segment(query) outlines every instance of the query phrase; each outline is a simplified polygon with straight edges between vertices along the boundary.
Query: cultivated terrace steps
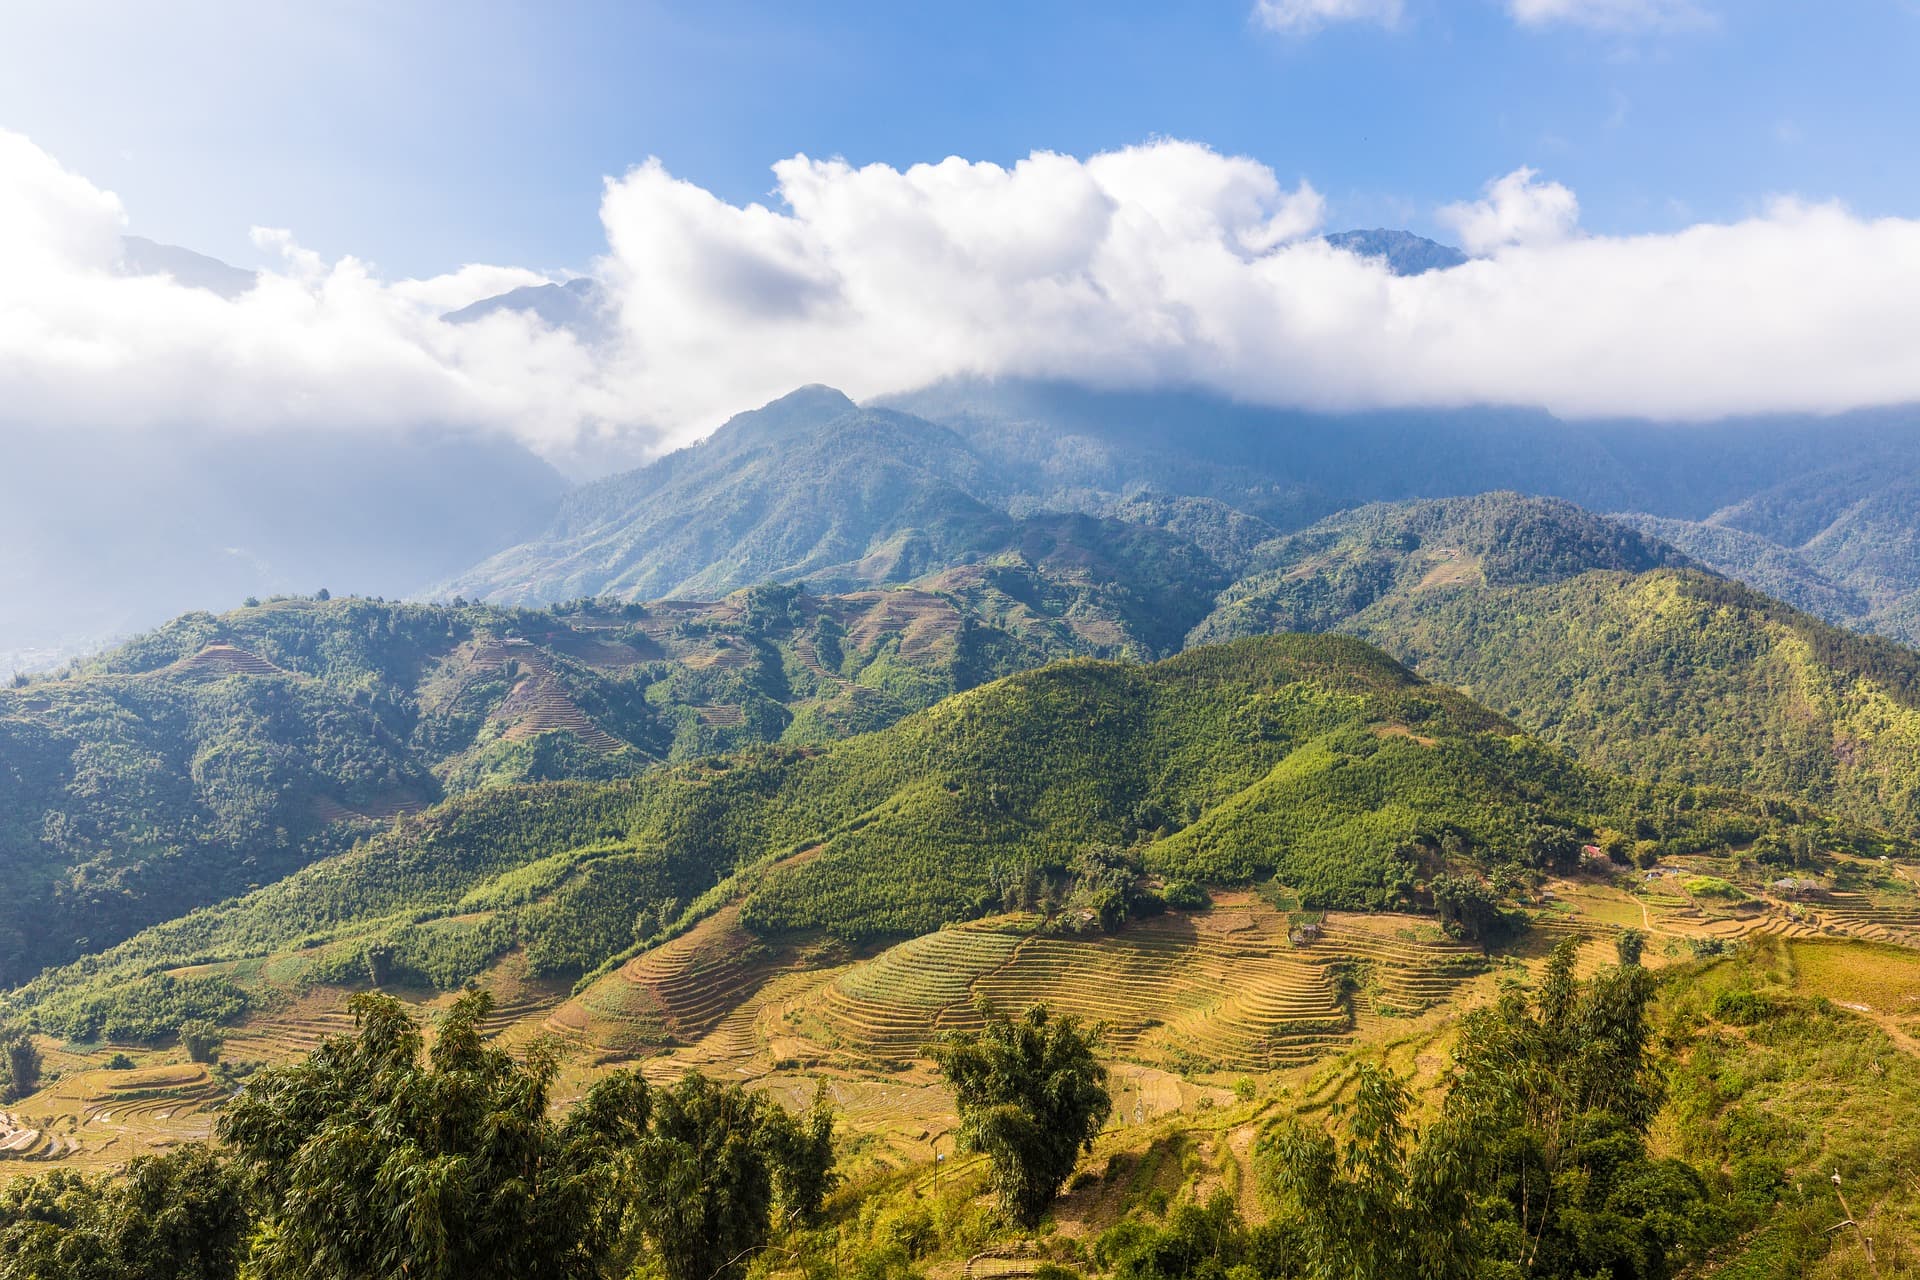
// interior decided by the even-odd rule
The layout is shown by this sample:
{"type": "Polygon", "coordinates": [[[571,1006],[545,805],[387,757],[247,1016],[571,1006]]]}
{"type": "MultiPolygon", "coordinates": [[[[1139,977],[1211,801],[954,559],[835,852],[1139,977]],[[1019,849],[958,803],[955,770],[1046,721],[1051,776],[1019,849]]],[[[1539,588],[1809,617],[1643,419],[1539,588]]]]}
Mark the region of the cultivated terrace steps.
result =
{"type": "Polygon", "coordinates": [[[601,729],[569,696],[560,677],[541,649],[525,640],[484,640],[473,645],[467,660],[472,670],[488,673],[510,671],[516,678],[507,696],[488,718],[505,726],[503,737],[510,741],[524,740],[550,731],[570,732],[590,749],[606,755],[630,745],[601,729]]]}
{"type": "Polygon", "coordinates": [[[811,1011],[841,1045],[874,1058],[916,1058],[939,1031],[979,1025],[978,1001],[1013,1012],[1037,1003],[1103,1025],[1110,1050],[1142,1062],[1198,1069],[1245,1071],[1297,1065],[1350,1042],[1354,1012],[1343,1003],[1330,969],[1343,960],[1374,974],[1381,1000],[1400,1010],[1416,1010],[1440,1000],[1484,967],[1477,951],[1456,944],[1403,939],[1368,925],[1339,923],[1306,947],[1289,943],[1287,917],[1262,904],[1239,901],[1196,916],[1172,914],[1132,925],[1116,935],[1087,937],[1039,932],[1032,918],[1004,918],[957,926],[900,944],[821,987],[811,1011]]]}

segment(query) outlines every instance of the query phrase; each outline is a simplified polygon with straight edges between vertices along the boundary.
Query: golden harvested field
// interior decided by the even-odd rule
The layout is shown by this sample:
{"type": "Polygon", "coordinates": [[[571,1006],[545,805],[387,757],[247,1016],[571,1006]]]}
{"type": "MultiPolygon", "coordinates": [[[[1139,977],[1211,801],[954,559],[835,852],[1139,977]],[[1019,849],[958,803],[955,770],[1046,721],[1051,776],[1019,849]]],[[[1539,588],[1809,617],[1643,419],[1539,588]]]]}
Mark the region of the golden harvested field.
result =
{"type": "Polygon", "coordinates": [[[1807,994],[1818,995],[1858,1011],[1893,1016],[1920,1014],[1920,951],[1873,942],[1817,940],[1793,942],[1787,947],[1797,989],[1807,994]]]}
{"type": "MultiPolygon", "coordinates": [[[[1460,1011],[1493,996],[1501,980],[1537,966],[1560,939],[1574,939],[1583,975],[1613,961],[1615,939],[1629,926],[1648,932],[1647,962],[1656,966],[1746,937],[1780,939],[1797,986],[1888,1027],[1920,1020],[1920,931],[1906,931],[1914,896],[1872,887],[1789,900],[1753,886],[1746,904],[1692,898],[1683,880],[1723,869],[1707,866],[1649,878],[1644,872],[1572,876],[1543,885],[1532,930],[1494,957],[1443,937],[1431,917],[1334,913],[1321,917],[1290,916],[1249,891],[1220,891],[1210,911],[1166,914],[1102,936],[1049,933],[1037,915],[994,916],[859,953],[820,937],[762,939],[745,931],[731,907],[574,993],[562,983],[528,981],[511,956],[485,979],[498,1004],[489,1029],[514,1049],[545,1040],[561,1054],[560,1102],[578,1095],[599,1072],[636,1063],[657,1081],[694,1069],[767,1088],[796,1105],[826,1080],[862,1160],[886,1169],[925,1162],[952,1127],[950,1104],[923,1050],[941,1031],[978,1025],[980,1000],[1014,1011],[1036,1002],[1104,1024],[1115,1089],[1114,1133],[1204,1130],[1247,1084],[1295,1109],[1321,1110],[1344,1097],[1356,1059],[1372,1056],[1428,1082],[1445,1070],[1448,1030],[1460,1011]]],[[[43,1043],[51,1082],[0,1118],[0,1178],[61,1163],[94,1168],[207,1135],[230,1086],[173,1048],[43,1043]],[[116,1052],[132,1057],[134,1069],[108,1070],[116,1052]]],[[[353,1028],[348,990],[293,987],[299,965],[271,955],[219,968],[260,995],[258,1010],[229,1032],[222,1058],[237,1068],[288,1061],[353,1028]]],[[[452,994],[396,991],[429,1018],[452,994]]]]}

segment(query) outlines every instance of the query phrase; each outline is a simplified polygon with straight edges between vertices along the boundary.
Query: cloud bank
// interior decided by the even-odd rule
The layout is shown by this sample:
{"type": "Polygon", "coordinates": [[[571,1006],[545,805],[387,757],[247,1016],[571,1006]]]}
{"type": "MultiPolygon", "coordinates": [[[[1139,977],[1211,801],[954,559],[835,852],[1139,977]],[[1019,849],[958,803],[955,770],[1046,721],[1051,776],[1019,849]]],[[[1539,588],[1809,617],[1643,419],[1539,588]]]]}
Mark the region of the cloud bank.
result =
{"type": "Polygon", "coordinates": [[[1286,184],[1267,166],[1184,142],[1157,142],[1081,159],[1042,152],[1009,167],[953,159],[904,169],[795,157],[775,165],[776,200],[737,207],[649,162],[606,184],[601,211],[609,249],[591,269],[613,312],[595,341],[511,311],[450,325],[444,311],[544,276],[515,268],[471,266],[438,279],[385,281],[352,257],[325,263],[283,232],[258,233],[279,263],[235,301],[159,277],[123,278],[111,269],[127,219],[120,203],[15,134],[0,137],[0,420],[84,430],[391,430],[426,425],[510,434],[564,464],[612,436],[659,447],[695,438],[731,413],[816,380],[864,397],[958,375],[1051,376],[1111,387],[1194,386],[1253,402],[1327,408],[1522,405],[1570,416],[1627,415],[1690,419],[1764,411],[1830,411],[1920,400],[1920,369],[1909,344],[1920,309],[1920,221],[1859,218],[1840,205],[1781,199],[1743,221],[1631,238],[1582,234],[1574,193],[1523,168],[1490,183],[1479,198],[1440,211],[1476,258],[1461,267],[1405,278],[1318,240],[1325,203],[1308,183],[1286,184]]]}

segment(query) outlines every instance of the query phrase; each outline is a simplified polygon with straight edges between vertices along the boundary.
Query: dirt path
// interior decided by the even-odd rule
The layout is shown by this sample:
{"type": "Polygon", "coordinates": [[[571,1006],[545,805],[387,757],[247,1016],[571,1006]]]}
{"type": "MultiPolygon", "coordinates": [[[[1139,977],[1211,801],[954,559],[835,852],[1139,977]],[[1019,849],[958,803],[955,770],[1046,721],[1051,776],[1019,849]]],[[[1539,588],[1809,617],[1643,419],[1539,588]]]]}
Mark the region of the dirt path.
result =
{"type": "Polygon", "coordinates": [[[1894,1023],[1891,1017],[1867,1006],[1862,1006],[1847,1002],[1835,1002],[1836,1006],[1863,1017],[1875,1024],[1902,1050],[1915,1056],[1920,1056],[1920,1041],[1894,1023]]]}

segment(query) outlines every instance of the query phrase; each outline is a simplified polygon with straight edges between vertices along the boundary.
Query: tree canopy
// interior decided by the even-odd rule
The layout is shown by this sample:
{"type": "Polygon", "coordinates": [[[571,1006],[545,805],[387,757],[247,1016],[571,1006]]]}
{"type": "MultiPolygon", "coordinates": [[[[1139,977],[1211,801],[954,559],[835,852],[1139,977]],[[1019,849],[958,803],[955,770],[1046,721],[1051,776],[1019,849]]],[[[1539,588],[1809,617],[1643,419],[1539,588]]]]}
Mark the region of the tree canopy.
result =
{"type": "Polygon", "coordinates": [[[949,1032],[931,1050],[953,1090],[960,1117],[959,1141],[965,1149],[986,1154],[991,1161],[991,1182],[1004,1214],[1025,1227],[1036,1224],[1072,1172],[1082,1148],[1089,1148],[1112,1110],[1105,1069],[1094,1057],[1100,1028],[1084,1028],[1074,1016],[1052,1016],[1045,1007],[1037,1004],[1015,1019],[987,1010],[986,1025],[978,1032],[949,1032]]]}

